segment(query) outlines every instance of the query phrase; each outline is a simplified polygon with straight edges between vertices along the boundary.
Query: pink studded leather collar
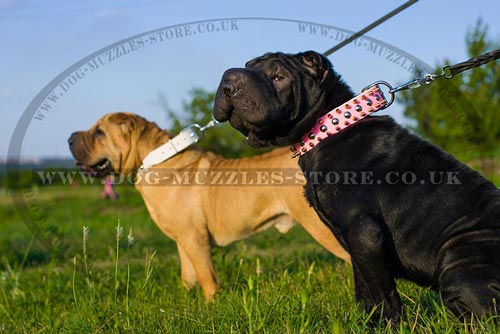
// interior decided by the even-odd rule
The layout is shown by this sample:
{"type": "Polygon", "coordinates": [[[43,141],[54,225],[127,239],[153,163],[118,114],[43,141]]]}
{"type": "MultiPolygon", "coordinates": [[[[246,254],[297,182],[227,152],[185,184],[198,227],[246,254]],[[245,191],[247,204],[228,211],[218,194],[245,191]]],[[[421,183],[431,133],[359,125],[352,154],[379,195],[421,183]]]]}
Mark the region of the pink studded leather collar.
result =
{"type": "Polygon", "coordinates": [[[374,84],[357,96],[342,105],[337,107],[320,118],[312,129],[302,136],[301,141],[291,146],[291,150],[293,153],[292,158],[304,154],[312,149],[322,140],[338,133],[374,112],[389,106],[379,86],[374,84]]]}

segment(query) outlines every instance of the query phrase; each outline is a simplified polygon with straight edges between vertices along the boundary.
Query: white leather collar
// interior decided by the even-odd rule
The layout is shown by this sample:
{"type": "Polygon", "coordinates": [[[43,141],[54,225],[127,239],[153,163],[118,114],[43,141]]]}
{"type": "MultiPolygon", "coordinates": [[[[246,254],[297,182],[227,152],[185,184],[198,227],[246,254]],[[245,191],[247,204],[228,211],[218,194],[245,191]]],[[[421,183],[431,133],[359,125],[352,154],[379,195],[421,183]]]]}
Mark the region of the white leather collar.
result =
{"type": "Polygon", "coordinates": [[[184,129],[177,135],[164,144],[150,152],[144,159],[138,171],[144,171],[155,165],[159,164],[169,159],[197,142],[203,138],[205,130],[219,123],[214,119],[204,126],[200,126],[199,124],[193,124],[184,129]]]}
{"type": "Polygon", "coordinates": [[[169,159],[190,146],[198,142],[202,138],[196,131],[194,126],[191,126],[184,129],[176,136],[157,148],[150,152],[144,159],[140,168],[140,170],[146,170],[153,166],[161,163],[169,159]]]}

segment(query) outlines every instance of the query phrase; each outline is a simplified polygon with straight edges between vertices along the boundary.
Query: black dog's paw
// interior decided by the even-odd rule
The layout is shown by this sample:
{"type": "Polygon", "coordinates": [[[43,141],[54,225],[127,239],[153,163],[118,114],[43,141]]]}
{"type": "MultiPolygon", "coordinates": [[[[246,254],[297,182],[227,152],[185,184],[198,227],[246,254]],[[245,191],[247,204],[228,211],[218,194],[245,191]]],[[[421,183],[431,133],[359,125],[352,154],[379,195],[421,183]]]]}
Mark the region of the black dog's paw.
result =
{"type": "Polygon", "coordinates": [[[378,304],[374,304],[369,302],[364,301],[360,301],[359,306],[361,311],[363,311],[369,315],[369,322],[370,326],[374,327],[381,326],[385,327],[388,325],[395,327],[399,326],[401,318],[401,314],[402,308],[401,304],[399,300],[394,300],[390,301],[386,301],[378,304]]]}
{"type": "Polygon", "coordinates": [[[390,327],[395,328],[399,326],[401,319],[401,309],[390,309],[383,304],[381,305],[375,306],[369,310],[365,310],[370,316],[369,321],[370,327],[390,327]]]}
{"type": "Polygon", "coordinates": [[[401,319],[401,310],[393,310],[387,314],[384,313],[384,321],[387,321],[390,325],[394,327],[398,327],[400,323],[401,319]]]}

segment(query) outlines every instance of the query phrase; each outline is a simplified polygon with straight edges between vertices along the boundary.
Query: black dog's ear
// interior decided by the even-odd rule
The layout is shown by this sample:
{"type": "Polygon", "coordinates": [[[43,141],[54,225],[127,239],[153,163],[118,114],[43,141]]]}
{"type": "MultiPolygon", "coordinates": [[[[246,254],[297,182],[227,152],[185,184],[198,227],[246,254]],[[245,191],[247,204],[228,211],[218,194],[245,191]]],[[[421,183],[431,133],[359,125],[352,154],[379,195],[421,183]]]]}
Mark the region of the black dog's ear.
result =
{"type": "Polygon", "coordinates": [[[317,79],[321,79],[322,83],[333,66],[328,59],[323,55],[317,52],[313,51],[307,51],[302,53],[298,53],[296,56],[299,61],[303,64],[306,70],[313,78],[317,79]]]}
{"type": "Polygon", "coordinates": [[[279,53],[268,52],[263,55],[250,60],[245,63],[245,67],[248,68],[254,67],[256,65],[261,62],[273,57],[276,57],[277,53],[278,55],[279,53]]]}
{"type": "Polygon", "coordinates": [[[246,62],[245,64],[245,68],[250,68],[254,66],[259,62],[260,62],[261,58],[262,57],[258,57],[246,62]]]}

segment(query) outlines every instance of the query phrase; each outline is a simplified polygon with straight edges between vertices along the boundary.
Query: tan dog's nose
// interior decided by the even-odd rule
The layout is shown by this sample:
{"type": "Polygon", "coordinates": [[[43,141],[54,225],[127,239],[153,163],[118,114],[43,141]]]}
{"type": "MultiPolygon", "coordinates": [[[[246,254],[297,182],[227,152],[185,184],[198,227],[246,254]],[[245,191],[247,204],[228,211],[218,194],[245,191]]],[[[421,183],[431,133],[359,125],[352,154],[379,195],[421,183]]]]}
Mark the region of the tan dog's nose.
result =
{"type": "Polygon", "coordinates": [[[68,143],[70,147],[72,146],[74,142],[74,138],[77,133],[75,132],[73,133],[72,133],[68,139],[68,143]]]}

